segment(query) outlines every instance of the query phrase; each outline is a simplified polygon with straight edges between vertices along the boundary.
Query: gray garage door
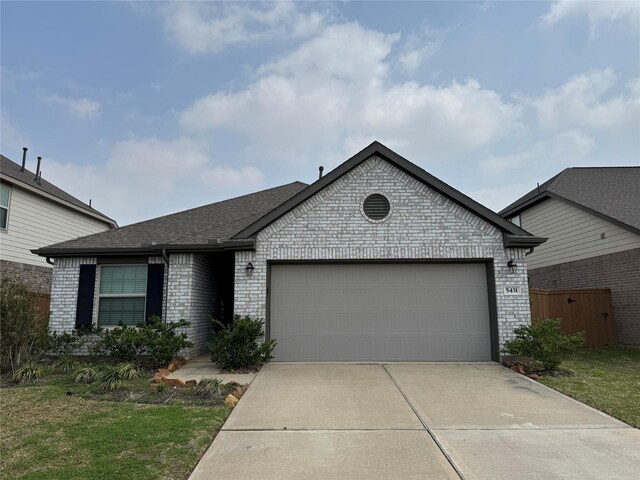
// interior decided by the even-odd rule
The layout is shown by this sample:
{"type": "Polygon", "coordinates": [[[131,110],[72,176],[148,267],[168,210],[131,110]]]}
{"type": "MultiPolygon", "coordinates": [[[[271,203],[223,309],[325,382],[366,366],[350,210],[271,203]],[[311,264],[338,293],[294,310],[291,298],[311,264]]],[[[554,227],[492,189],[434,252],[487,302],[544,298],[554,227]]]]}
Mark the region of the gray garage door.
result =
{"type": "Polygon", "coordinates": [[[298,264],[294,265],[271,265],[269,336],[278,341],[273,355],[275,361],[478,361],[491,360],[490,324],[485,266],[481,264],[298,264]]]}

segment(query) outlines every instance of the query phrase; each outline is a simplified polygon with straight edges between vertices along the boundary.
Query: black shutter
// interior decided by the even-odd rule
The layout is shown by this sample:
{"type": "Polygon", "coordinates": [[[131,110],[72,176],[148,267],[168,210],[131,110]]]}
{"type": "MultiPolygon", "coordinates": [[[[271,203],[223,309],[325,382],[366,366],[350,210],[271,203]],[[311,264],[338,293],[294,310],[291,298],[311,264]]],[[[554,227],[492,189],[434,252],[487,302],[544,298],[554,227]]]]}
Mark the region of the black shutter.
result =
{"type": "Polygon", "coordinates": [[[164,264],[148,264],[147,285],[146,310],[146,320],[152,316],[162,317],[163,294],[164,278],[164,264]]]}
{"type": "Polygon", "coordinates": [[[77,302],[75,328],[83,328],[81,327],[91,328],[92,324],[96,270],[96,265],[84,264],[80,266],[79,284],[77,302]]]}

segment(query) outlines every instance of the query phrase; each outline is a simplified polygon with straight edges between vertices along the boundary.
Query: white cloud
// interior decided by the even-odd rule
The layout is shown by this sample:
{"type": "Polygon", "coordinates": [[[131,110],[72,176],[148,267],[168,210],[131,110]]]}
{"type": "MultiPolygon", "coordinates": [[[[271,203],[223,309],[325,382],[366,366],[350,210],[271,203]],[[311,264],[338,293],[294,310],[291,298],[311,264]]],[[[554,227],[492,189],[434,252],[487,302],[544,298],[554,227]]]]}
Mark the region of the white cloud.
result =
{"type": "Polygon", "coordinates": [[[14,161],[21,161],[22,146],[29,146],[27,139],[22,135],[4,113],[0,117],[0,151],[9,158],[13,159],[14,161]],[[15,159],[20,155],[20,160],[15,159]]]}
{"type": "Polygon", "coordinates": [[[180,117],[180,124],[189,134],[201,134],[216,130],[237,132],[247,138],[249,153],[268,157],[277,161],[315,162],[319,158],[336,158],[353,151],[345,149],[354,139],[371,139],[386,140],[390,146],[406,145],[405,154],[420,152],[420,157],[449,157],[468,152],[502,137],[518,127],[520,106],[506,102],[494,91],[484,88],[473,79],[439,86],[426,85],[416,82],[390,83],[388,72],[394,61],[390,53],[400,37],[366,29],[355,23],[331,26],[287,55],[260,68],[255,82],[240,91],[219,91],[195,101],[180,117]]]}
{"type": "Polygon", "coordinates": [[[562,1],[557,1],[551,4],[549,12],[541,17],[541,24],[545,27],[550,27],[571,17],[579,17],[586,16],[589,20],[591,31],[591,37],[594,38],[597,34],[597,28],[604,23],[609,23],[619,20],[627,21],[637,30],[640,23],[640,4],[636,1],[585,1],[566,0],[562,1]]]}
{"type": "Polygon", "coordinates": [[[402,52],[398,58],[398,63],[403,70],[410,73],[417,69],[437,52],[443,43],[443,38],[444,31],[424,26],[421,30],[408,36],[408,38],[403,47],[402,52]]]}
{"type": "Polygon", "coordinates": [[[169,36],[188,52],[194,54],[217,53],[230,46],[254,44],[258,42],[275,39],[303,38],[317,33],[324,23],[326,14],[315,11],[308,13],[301,13],[295,3],[284,2],[263,2],[250,4],[231,2],[171,2],[160,9],[165,29],[169,36]]]}
{"type": "Polygon", "coordinates": [[[47,163],[47,179],[85,202],[92,198],[94,208],[113,218],[121,225],[127,224],[208,203],[257,190],[263,185],[264,175],[254,166],[238,167],[216,163],[207,145],[191,139],[182,137],[172,140],[162,140],[155,138],[123,141],[113,145],[106,163],[82,166],[52,160],[47,163]]]}
{"type": "Polygon", "coordinates": [[[55,94],[44,96],[40,99],[46,104],[52,106],[61,106],[65,108],[69,114],[81,119],[88,119],[100,115],[102,106],[99,102],[88,98],[79,98],[65,97],[55,94]]]}
{"type": "Polygon", "coordinates": [[[604,70],[595,70],[569,78],[566,83],[556,89],[549,90],[539,97],[523,100],[535,109],[540,127],[549,130],[555,130],[567,128],[584,128],[599,131],[610,131],[623,136],[636,135],[640,127],[640,79],[636,78],[628,82],[622,93],[614,94],[618,79],[613,70],[609,68],[604,70]]]}
{"type": "Polygon", "coordinates": [[[496,156],[492,155],[480,163],[481,170],[493,174],[500,174],[510,171],[523,171],[532,166],[539,168],[544,165],[560,170],[564,166],[571,165],[586,158],[594,149],[596,145],[594,139],[580,131],[572,130],[557,135],[551,139],[541,141],[534,144],[529,148],[516,153],[502,156],[496,156]]]}

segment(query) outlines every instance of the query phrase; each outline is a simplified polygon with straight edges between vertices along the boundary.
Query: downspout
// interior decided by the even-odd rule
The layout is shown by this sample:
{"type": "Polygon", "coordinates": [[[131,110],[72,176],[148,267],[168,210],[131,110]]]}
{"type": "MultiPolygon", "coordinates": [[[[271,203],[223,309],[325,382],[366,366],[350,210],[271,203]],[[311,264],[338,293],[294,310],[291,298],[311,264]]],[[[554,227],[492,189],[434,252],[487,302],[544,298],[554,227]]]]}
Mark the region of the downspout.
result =
{"type": "Polygon", "coordinates": [[[169,294],[168,288],[169,266],[169,258],[166,252],[166,249],[163,248],[161,252],[164,261],[166,265],[166,270],[165,274],[167,280],[163,279],[163,307],[162,305],[163,311],[163,319],[165,323],[167,320],[167,310],[168,300],[167,298],[169,294]]]}
{"type": "Polygon", "coordinates": [[[46,258],[46,262],[51,265],[54,265],[54,263],[51,259],[51,258],[47,256],[46,258]]]}

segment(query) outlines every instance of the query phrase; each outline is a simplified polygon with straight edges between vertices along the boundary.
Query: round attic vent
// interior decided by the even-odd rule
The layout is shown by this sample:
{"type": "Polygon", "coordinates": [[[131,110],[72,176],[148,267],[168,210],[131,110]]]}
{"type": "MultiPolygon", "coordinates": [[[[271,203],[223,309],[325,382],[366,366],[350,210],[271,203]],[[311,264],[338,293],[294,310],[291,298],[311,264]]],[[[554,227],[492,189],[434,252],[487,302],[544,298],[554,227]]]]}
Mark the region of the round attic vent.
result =
{"type": "Polygon", "coordinates": [[[364,212],[367,217],[373,220],[381,220],[387,217],[390,211],[390,203],[386,197],[380,194],[371,194],[364,200],[363,207],[364,212]]]}

